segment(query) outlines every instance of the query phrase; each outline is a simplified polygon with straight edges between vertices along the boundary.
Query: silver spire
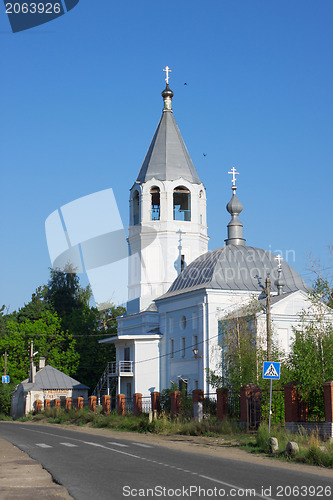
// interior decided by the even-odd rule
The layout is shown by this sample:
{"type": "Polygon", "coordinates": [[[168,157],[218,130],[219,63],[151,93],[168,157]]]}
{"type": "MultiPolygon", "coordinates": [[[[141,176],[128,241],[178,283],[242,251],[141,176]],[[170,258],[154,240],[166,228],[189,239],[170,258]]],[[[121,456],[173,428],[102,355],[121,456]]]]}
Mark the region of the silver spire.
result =
{"type": "Polygon", "coordinates": [[[225,241],[226,245],[245,246],[245,239],[243,239],[243,226],[238,216],[242,212],[243,208],[242,203],[238,199],[236,195],[237,186],[236,185],[236,175],[239,174],[234,166],[228,174],[232,174],[232,187],[233,195],[226,207],[227,211],[231,214],[231,219],[227,227],[227,231],[228,237],[225,241]]]}
{"type": "Polygon", "coordinates": [[[276,281],[275,279],[274,285],[277,287],[278,291],[278,295],[282,295],[283,293],[283,287],[284,287],[286,283],[283,281],[282,276],[282,266],[281,261],[284,259],[279,255],[274,259],[278,261],[278,277],[276,281]]]}

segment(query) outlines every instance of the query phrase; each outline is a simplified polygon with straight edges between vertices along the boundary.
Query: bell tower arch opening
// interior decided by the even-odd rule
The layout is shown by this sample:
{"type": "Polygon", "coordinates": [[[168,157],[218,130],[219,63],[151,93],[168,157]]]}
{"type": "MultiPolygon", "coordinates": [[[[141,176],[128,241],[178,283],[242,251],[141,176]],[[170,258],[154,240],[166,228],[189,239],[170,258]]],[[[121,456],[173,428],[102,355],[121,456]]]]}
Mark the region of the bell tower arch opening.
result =
{"type": "Polygon", "coordinates": [[[140,221],[140,195],[138,191],[136,189],[133,194],[132,201],[132,221],[133,225],[138,225],[140,221]]]}
{"type": "Polygon", "coordinates": [[[160,191],[159,187],[155,186],[154,186],[150,189],[151,201],[151,220],[153,221],[160,220],[160,191]]]}
{"type": "Polygon", "coordinates": [[[177,186],[173,192],[173,219],[179,221],[187,221],[187,222],[191,221],[191,194],[189,189],[183,186],[177,186]]]}

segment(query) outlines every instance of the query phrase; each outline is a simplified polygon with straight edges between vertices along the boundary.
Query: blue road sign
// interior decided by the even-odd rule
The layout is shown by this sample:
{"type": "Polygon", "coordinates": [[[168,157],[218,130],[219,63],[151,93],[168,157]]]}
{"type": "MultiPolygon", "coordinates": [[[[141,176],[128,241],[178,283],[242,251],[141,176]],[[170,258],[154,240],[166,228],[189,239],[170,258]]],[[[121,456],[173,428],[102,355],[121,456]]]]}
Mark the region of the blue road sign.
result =
{"type": "Polygon", "coordinates": [[[10,379],[9,375],[2,375],[2,383],[10,383],[10,379]]]}
{"type": "Polygon", "coordinates": [[[281,363],[277,362],[273,362],[265,361],[263,367],[263,378],[266,379],[279,380],[280,378],[280,367],[281,363]]]}

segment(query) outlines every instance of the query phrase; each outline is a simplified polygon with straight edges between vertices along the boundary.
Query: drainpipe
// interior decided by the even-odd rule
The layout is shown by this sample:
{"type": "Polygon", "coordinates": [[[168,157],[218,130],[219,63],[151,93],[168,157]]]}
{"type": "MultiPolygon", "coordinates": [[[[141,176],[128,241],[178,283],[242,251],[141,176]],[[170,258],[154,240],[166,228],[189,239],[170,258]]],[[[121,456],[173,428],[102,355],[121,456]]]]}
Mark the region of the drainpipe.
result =
{"type": "Polygon", "coordinates": [[[207,333],[208,331],[208,315],[207,311],[208,307],[207,300],[207,295],[205,295],[203,305],[203,346],[202,350],[203,354],[202,360],[202,364],[203,374],[202,372],[203,380],[203,387],[204,393],[208,393],[208,384],[206,381],[206,369],[208,364],[209,354],[209,349],[207,333]]]}

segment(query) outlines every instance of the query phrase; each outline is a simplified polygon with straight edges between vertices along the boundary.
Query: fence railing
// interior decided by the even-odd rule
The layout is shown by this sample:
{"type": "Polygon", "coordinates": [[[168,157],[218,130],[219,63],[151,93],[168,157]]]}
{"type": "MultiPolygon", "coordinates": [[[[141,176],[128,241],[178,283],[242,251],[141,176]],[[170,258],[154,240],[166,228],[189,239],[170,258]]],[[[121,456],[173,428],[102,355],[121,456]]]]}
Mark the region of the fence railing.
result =
{"type": "MultiPolygon", "coordinates": [[[[272,392],[271,423],[283,423],[285,419],[285,412],[284,389],[273,389],[272,392]]],[[[269,420],[269,410],[270,394],[270,390],[262,390],[261,397],[261,404],[262,420],[267,421],[269,420]]]]}
{"type": "Polygon", "coordinates": [[[114,362],[110,362],[108,365],[109,375],[112,376],[117,376],[120,374],[125,374],[132,375],[134,372],[134,362],[132,361],[116,361],[114,362]]]}
{"type": "Polygon", "coordinates": [[[235,419],[239,419],[240,417],[240,394],[229,391],[228,392],[228,413],[229,417],[235,419]]]}
{"type": "Polygon", "coordinates": [[[141,398],[142,402],[142,412],[144,413],[148,413],[153,410],[152,409],[151,398],[149,397],[143,397],[141,398]]]}

